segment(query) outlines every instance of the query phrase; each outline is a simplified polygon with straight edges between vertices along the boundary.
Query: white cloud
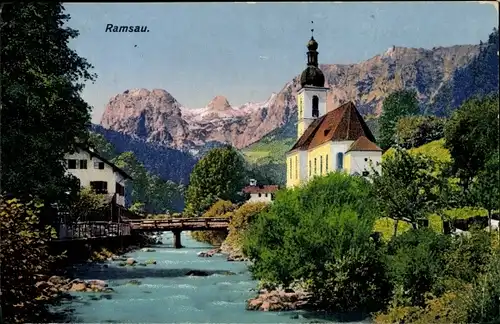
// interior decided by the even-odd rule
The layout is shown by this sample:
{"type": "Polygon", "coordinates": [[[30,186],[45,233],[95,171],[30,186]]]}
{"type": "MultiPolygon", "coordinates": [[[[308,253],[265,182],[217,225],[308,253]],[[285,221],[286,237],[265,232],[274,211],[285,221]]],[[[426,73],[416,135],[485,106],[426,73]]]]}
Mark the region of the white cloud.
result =
{"type": "Polygon", "coordinates": [[[262,60],[267,60],[270,58],[267,56],[259,56],[259,59],[262,60]]]}

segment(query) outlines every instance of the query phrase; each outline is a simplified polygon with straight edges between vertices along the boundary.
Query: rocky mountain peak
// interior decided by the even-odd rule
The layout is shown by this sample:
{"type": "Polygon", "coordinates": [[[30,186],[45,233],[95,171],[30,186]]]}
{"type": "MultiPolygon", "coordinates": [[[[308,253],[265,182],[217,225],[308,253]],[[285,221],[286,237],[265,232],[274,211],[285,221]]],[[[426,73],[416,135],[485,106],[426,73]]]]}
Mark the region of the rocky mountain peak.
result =
{"type": "Polygon", "coordinates": [[[226,97],[218,95],[211,100],[207,106],[207,109],[211,110],[220,111],[224,111],[228,109],[231,109],[231,106],[228,101],[226,97]]]}

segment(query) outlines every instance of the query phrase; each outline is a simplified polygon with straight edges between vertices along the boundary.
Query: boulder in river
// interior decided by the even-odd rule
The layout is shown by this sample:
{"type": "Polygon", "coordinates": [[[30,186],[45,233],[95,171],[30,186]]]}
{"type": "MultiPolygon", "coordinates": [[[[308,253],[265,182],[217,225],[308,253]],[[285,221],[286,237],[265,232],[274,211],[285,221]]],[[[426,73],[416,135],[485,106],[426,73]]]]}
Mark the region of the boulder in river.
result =
{"type": "Polygon", "coordinates": [[[158,263],[154,260],[152,259],[149,260],[148,259],[145,263],[146,265],[153,264],[154,264],[154,265],[158,263]]]}
{"type": "Polygon", "coordinates": [[[128,282],[127,281],[127,285],[140,285],[141,283],[139,280],[133,279],[131,280],[128,282]]]}
{"type": "Polygon", "coordinates": [[[192,270],[188,272],[187,271],[186,276],[207,276],[211,275],[207,272],[200,270],[192,270]]]}
{"type": "Polygon", "coordinates": [[[143,252],[156,252],[156,250],[149,248],[144,248],[140,250],[143,252]]]}
{"type": "Polygon", "coordinates": [[[129,265],[133,265],[137,263],[137,261],[132,258],[128,258],[126,261],[126,264],[129,265]]]}

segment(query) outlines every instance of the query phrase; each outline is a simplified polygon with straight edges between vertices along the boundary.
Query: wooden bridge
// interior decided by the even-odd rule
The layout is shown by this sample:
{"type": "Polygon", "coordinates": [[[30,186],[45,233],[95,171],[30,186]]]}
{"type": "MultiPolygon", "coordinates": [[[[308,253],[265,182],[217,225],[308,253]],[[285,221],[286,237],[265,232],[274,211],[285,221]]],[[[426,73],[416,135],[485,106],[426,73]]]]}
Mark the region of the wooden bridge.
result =
{"type": "Polygon", "coordinates": [[[130,224],[132,232],[149,232],[172,231],[174,235],[174,248],[182,248],[181,239],[181,231],[227,231],[229,226],[230,218],[208,218],[194,217],[192,218],[180,218],[152,219],[130,220],[127,222],[130,224]]]}
{"type": "Polygon", "coordinates": [[[60,224],[58,232],[59,238],[55,241],[91,240],[115,237],[129,236],[135,233],[146,232],[156,232],[171,231],[174,235],[174,248],[181,248],[181,231],[204,231],[208,230],[215,231],[227,231],[230,220],[229,218],[208,218],[194,217],[192,218],[177,218],[155,219],[137,219],[118,222],[93,221],[89,222],[78,222],[70,225],[60,224]]]}

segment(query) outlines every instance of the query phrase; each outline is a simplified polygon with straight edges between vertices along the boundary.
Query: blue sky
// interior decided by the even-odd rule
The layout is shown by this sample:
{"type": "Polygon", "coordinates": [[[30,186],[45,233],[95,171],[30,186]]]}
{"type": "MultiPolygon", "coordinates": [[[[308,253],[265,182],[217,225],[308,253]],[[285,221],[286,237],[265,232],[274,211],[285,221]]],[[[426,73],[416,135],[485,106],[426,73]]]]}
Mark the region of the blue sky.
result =
{"type": "Polygon", "coordinates": [[[192,108],[204,107],[215,95],[225,95],[233,106],[250,101],[263,101],[273,92],[278,92],[285,83],[304,69],[306,62],[305,45],[310,37],[311,20],[314,20],[315,37],[319,43],[319,63],[356,63],[373,57],[393,45],[399,46],[428,48],[461,44],[474,44],[486,39],[494,26],[498,26],[497,12],[493,6],[476,3],[455,2],[413,3],[322,3],[186,3],[123,3],[119,4],[101,3],[73,3],[64,5],[72,18],[68,25],[80,31],[80,36],[69,45],[96,67],[94,71],[99,76],[95,84],[88,84],[82,95],[93,107],[93,122],[99,122],[106,103],[113,96],[130,88],[166,89],[183,105],[192,108]],[[106,24],[148,26],[149,33],[105,33],[106,24]]]}

